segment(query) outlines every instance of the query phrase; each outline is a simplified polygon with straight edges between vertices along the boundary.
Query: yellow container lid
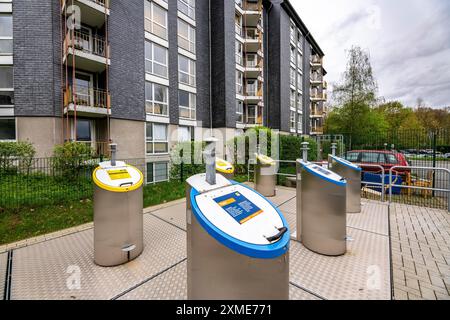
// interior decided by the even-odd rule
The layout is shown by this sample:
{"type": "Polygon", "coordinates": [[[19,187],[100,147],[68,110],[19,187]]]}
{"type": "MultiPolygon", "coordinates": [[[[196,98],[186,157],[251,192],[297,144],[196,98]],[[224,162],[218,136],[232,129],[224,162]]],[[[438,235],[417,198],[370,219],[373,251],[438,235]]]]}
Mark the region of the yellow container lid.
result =
{"type": "Polygon", "coordinates": [[[265,155],[259,154],[257,154],[256,157],[258,161],[259,162],[264,165],[275,165],[276,163],[273,159],[265,155]]]}
{"type": "Polygon", "coordinates": [[[110,162],[106,162],[100,163],[93,173],[93,182],[99,187],[105,190],[113,192],[122,193],[130,192],[138,189],[144,184],[144,177],[141,171],[134,167],[126,164],[123,162],[117,161],[116,166],[112,166],[110,162]]]}
{"type": "Polygon", "coordinates": [[[229,162],[219,158],[217,158],[216,161],[216,171],[220,173],[227,174],[233,174],[235,169],[233,165],[229,162]]]}

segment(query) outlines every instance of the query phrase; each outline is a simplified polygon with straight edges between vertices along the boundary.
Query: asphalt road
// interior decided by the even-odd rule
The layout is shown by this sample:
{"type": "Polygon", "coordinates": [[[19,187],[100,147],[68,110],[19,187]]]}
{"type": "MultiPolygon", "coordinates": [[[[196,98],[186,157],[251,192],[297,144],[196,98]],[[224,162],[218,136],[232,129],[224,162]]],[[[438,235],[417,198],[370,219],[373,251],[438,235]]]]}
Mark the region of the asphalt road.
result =
{"type": "MultiPolygon", "coordinates": [[[[449,173],[442,171],[436,171],[435,178],[435,187],[442,189],[450,189],[450,177],[449,173]]],[[[433,167],[433,160],[408,160],[410,166],[417,167],[433,167]]],[[[412,169],[412,173],[418,176],[423,179],[428,179],[429,175],[429,171],[424,170],[412,169]]],[[[450,170],[450,161],[436,161],[436,168],[444,168],[450,170]]],[[[450,194],[448,193],[437,193],[438,196],[443,196],[448,197],[450,194]]]]}

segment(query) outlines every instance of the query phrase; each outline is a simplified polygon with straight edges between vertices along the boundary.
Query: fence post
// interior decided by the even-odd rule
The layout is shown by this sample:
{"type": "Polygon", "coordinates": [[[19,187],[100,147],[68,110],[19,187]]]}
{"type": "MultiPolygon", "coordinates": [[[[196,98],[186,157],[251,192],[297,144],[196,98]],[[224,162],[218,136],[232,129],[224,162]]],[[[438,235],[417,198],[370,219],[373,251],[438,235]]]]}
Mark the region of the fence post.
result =
{"type": "MultiPolygon", "coordinates": [[[[435,169],[437,164],[437,153],[436,155],[437,149],[437,133],[435,132],[433,132],[432,146],[433,150],[433,169],[435,169]]],[[[432,188],[433,186],[432,196],[434,199],[435,195],[435,190],[434,190],[436,186],[436,170],[433,170],[432,181],[432,188]]]]}
{"type": "Polygon", "coordinates": [[[180,154],[181,161],[180,166],[180,182],[183,183],[184,181],[184,151],[182,147],[180,154]]]}
{"type": "MultiPolygon", "coordinates": [[[[450,214],[450,192],[447,192],[448,207],[448,211],[450,214]]],[[[447,189],[450,190],[450,172],[448,172],[448,182],[447,189]]]]}

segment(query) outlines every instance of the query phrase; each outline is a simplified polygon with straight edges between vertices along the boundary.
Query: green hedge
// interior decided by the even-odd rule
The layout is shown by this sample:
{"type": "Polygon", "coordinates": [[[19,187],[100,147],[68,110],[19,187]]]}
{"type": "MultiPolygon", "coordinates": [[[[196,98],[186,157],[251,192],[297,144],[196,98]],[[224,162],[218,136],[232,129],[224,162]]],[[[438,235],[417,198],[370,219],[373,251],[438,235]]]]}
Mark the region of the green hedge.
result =
{"type": "Polygon", "coordinates": [[[5,172],[9,172],[16,173],[20,171],[28,173],[32,164],[33,159],[36,153],[36,152],[32,144],[28,142],[0,142],[0,171],[4,173],[5,172]]]}

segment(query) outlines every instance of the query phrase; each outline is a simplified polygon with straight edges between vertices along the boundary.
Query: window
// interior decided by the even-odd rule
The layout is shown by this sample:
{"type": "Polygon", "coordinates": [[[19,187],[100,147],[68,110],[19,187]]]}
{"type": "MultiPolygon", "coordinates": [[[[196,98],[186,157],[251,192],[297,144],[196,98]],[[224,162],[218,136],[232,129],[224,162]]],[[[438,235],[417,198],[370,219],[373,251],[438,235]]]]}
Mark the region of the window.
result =
{"type": "Polygon", "coordinates": [[[180,55],[179,56],[179,81],[180,83],[192,86],[196,86],[196,79],[195,62],[192,60],[184,56],[180,55]]]}
{"type": "Polygon", "coordinates": [[[0,89],[0,107],[12,107],[14,104],[14,92],[12,91],[1,91],[0,89]]]}
{"type": "Polygon", "coordinates": [[[235,16],[235,32],[240,36],[242,36],[242,17],[241,15],[236,13],[235,16]]]}
{"type": "Polygon", "coordinates": [[[146,140],[147,154],[161,154],[168,153],[168,127],[166,124],[148,123],[146,125],[146,140]]]}
{"type": "Polygon", "coordinates": [[[257,55],[255,54],[246,54],[246,67],[251,68],[256,68],[257,66],[257,55]]]}
{"type": "Polygon", "coordinates": [[[146,113],[151,114],[168,116],[168,87],[159,84],[148,82],[146,82],[145,87],[146,109],[146,113]]]}
{"type": "Polygon", "coordinates": [[[290,96],[290,107],[291,109],[295,109],[296,105],[296,91],[291,89],[290,96]]]}
{"type": "Polygon", "coordinates": [[[243,93],[243,73],[237,70],[236,71],[236,93],[242,95],[243,93]]]}
{"type": "Polygon", "coordinates": [[[178,0],[178,10],[183,13],[189,17],[193,19],[195,19],[195,0],[178,0]]]}
{"type": "Polygon", "coordinates": [[[301,93],[297,93],[297,109],[298,111],[302,111],[303,109],[303,97],[301,93]]]}
{"type": "Polygon", "coordinates": [[[379,161],[379,155],[378,153],[364,152],[362,154],[362,158],[361,162],[366,163],[378,163],[379,161]]]}
{"type": "Polygon", "coordinates": [[[257,116],[256,114],[257,110],[256,105],[248,105],[247,108],[247,124],[256,124],[256,120],[257,116]]]}
{"type": "Polygon", "coordinates": [[[91,121],[87,120],[79,119],[76,122],[76,139],[77,141],[86,142],[90,142],[92,141],[91,128],[91,121]]]}
{"type": "Polygon", "coordinates": [[[0,66],[0,87],[1,89],[5,89],[6,88],[11,89],[14,87],[13,80],[13,67],[11,66],[0,66]]]}
{"type": "Polygon", "coordinates": [[[16,140],[16,124],[15,119],[10,119],[0,118],[0,141],[11,140],[16,140]]]}
{"type": "Polygon", "coordinates": [[[301,73],[298,73],[297,80],[297,88],[298,90],[302,90],[303,86],[303,77],[301,73]]]}
{"type": "Polygon", "coordinates": [[[12,14],[0,14],[0,55],[8,54],[12,54],[13,52],[13,25],[12,14]]]}
{"type": "Polygon", "coordinates": [[[291,45],[290,57],[291,63],[293,63],[295,66],[296,62],[296,53],[297,51],[295,47],[291,45]]]}
{"type": "Polygon", "coordinates": [[[236,63],[240,65],[243,65],[243,44],[236,40],[236,48],[235,46],[236,53],[235,51],[236,59],[236,63]]]}
{"type": "Polygon", "coordinates": [[[238,117],[237,122],[242,123],[244,122],[244,112],[243,101],[237,100],[236,101],[236,113],[238,117]]]}
{"type": "Polygon", "coordinates": [[[399,164],[399,163],[395,155],[393,154],[385,154],[385,155],[387,159],[387,163],[390,164],[399,164]]]}
{"type": "Polygon", "coordinates": [[[290,111],[290,128],[291,130],[295,130],[296,122],[295,113],[294,111],[290,111]]]}
{"type": "Polygon", "coordinates": [[[355,152],[348,152],[346,156],[346,160],[350,161],[351,162],[356,162],[358,161],[359,153],[355,152]]]}
{"type": "Polygon", "coordinates": [[[295,88],[296,82],[296,73],[295,69],[291,68],[290,71],[290,82],[291,86],[294,86],[295,88]]]}
{"type": "Polygon", "coordinates": [[[297,56],[297,65],[298,69],[303,70],[303,56],[300,52],[297,56]]]}
{"type": "Polygon", "coordinates": [[[296,29],[295,25],[291,24],[290,29],[290,36],[291,42],[296,43],[296,29]]]}
{"type": "Polygon", "coordinates": [[[179,90],[178,94],[179,102],[180,114],[180,118],[184,118],[194,120],[196,119],[196,95],[187,91],[179,90]]]}
{"type": "Polygon", "coordinates": [[[301,32],[299,31],[298,30],[297,40],[297,44],[298,48],[302,50],[303,46],[303,36],[301,32]]]}
{"type": "Polygon", "coordinates": [[[148,184],[166,181],[168,181],[168,163],[164,162],[159,162],[155,163],[147,163],[147,182],[148,184]]]}
{"type": "Polygon", "coordinates": [[[146,72],[152,74],[163,77],[168,78],[168,63],[167,65],[168,57],[168,51],[167,49],[152,42],[146,41],[145,46],[145,64],[146,72]]]}
{"type": "Polygon", "coordinates": [[[297,116],[297,127],[299,131],[302,131],[303,129],[303,117],[301,113],[298,113],[297,116]]]}
{"type": "Polygon", "coordinates": [[[147,0],[145,3],[145,30],[156,35],[161,38],[167,40],[168,36],[167,31],[167,11],[163,8],[151,1],[147,0]]]}
{"type": "Polygon", "coordinates": [[[186,126],[179,126],[178,131],[178,141],[181,142],[185,142],[194,141],[194,127],[186,126]]]}
{"type": "Polygon", "coordinates": [[[258,84],[258,82],[259,81],[251,79],[253,80],[247,80],[246,83],[246,95],[249,96],[257,96],[258,84]]]}
{"type": "Polygon", "coordinates": [[[195,37],[195,30],[192,26],[180,19],[178,19],[178,45],[182,48],[193,53],[195,53],[195,44],[196,46],[195,37]]]}

